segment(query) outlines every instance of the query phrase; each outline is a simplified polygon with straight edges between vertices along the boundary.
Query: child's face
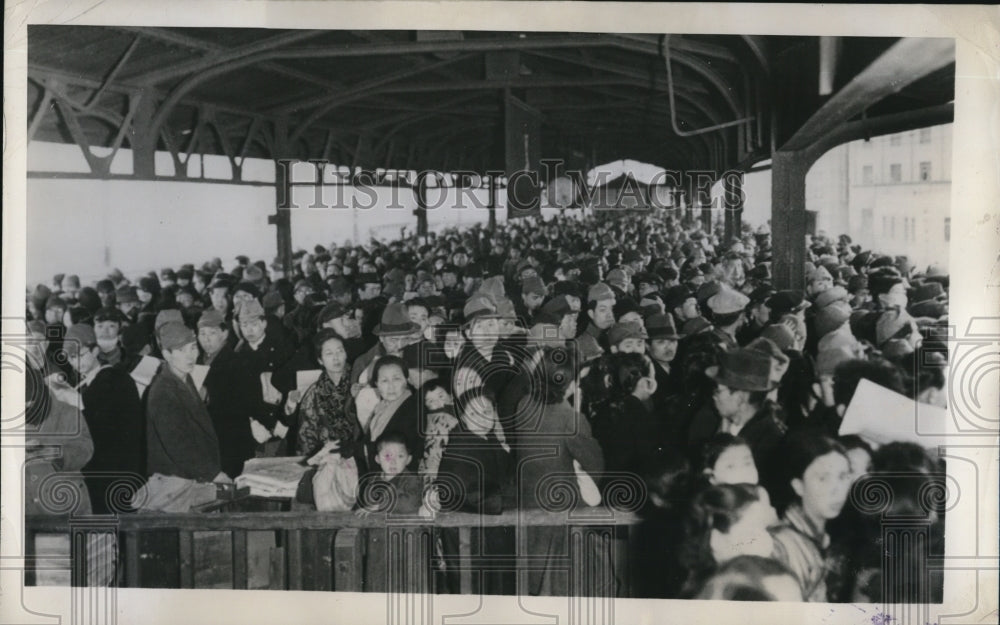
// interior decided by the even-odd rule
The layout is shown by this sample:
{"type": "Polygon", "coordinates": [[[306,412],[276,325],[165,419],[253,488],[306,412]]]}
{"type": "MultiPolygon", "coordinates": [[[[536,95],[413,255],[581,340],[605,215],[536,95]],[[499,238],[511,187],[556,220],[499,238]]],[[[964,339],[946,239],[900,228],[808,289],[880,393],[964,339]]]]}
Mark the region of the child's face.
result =
{"type": "Polygon", "coordinates": [[[451,397],[445,389],[441,388],[434,388],[427,393],[425,399],[425,405],[428,410],[436,411],[441,410],[444,406],[452,403],[451,397]]]}
{"type": "Polygon", "coordinates": [[[411,457],[405,445],[398,443],[385,443],[380,447],[375,460],[382,470],[384,476],[391,477],[402,473],[410,463],[411,457]]]}
{"type": "Polygon", "coordinates": [[[494,428],[496,423],[496,413],[494,407],[490,401],[481,398],[477,398],[470,402],[463,415],[463,420],[468,429],[474,434],[483,437],[487,436],[494,428]]]}
{"type": "Polygon", "coordinates": [[[712,468],[712,482],[716,484],[757,484],[759,479],[758,473],[750,447],[743,445],[735,445],[727,448],[721,453],[712,468]]]}

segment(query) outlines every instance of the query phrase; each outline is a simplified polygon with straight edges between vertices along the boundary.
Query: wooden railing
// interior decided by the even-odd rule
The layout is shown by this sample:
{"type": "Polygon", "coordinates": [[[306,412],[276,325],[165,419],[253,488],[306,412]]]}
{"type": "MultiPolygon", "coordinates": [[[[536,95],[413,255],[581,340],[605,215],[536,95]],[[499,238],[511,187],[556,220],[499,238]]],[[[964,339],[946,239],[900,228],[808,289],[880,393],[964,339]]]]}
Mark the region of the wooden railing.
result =
{"type": "Polygon", "coordinates": [[[592,507],[582,511],[552,512],[538,510],[510,511],[492,517],[461,513],[442,513],[435,519],[374,515],[362,518],[351,513],[291,512],[233,512],[71,517],[27,517],[26,546],[30,549],[37,534],[58,534],[70,537],[72,582],[76,586],[87,585],[87,536],[104,534],[116,536],[118,584],[123,587],[202,587],[198,574],[208,570],[226,570],[233,589],[260,588],[250,585],[251,556],[261,558],[248,538],[264,536],[274,542],[267,550],[269,573],[266,588],[277,589],[370,592],[468,593],[486,589],[479,582],[484,569],[502,572],[517,584],[508,592],[529,595],[528,574],[546,569],[567,576],[564,592],[580,596],[631,596],[632,540],[638,519],[634,514],[592,507]],[[479,549],[488,533],[504,536],[512,548],[482,558],[479,549]],[[566,547],[562,554],[530,553],[532,544],[536,544],[540,533],[566,547]],[[442,554],[434,550],[435,540],[447,533],[456,548],[442,554]],[[443,563],[453,581],[444,588],[445,575],[434,566],[443,563]],[[195,549],[197,542],[210,547],[195,549]]]}

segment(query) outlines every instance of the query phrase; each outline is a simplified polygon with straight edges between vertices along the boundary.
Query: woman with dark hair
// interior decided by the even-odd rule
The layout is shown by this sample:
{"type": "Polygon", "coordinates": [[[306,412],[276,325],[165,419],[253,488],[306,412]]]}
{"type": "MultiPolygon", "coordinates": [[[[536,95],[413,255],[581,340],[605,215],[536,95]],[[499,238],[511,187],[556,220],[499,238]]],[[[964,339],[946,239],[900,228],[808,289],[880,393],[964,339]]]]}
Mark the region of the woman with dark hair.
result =
{"type": "Polygon", "coordinates": [[[700,333],[686,337],[679,342],[678,353],[674,360],[679,363],[679,375],[681,392],[672,398],[668,406],[665,426],[669,442],[678,444],[687,440],[691,423],[699,410],[712,410],[712,396],[717,383],[704,373],[710,367],[718,365],[722,350],[715,339],[707,333],[700,333]]]}
{"type": "Polygon", "coordinates": [[[411,450],[411,461],[406,469],[416,472],[423,455],[424,449],[423,438],[420,433],[418,397],[412,390],[408,383],[409,370],[405,361],[401,357],[388,355],[380,357],[374,364],[369,382],[377,391],[379,400],[372,411],[370,418],[361,424],[366,452],[367,470],[376,470],[375,457],[375,442],[384,432],[398,432],[407,438],[407,447],[411,450]]]}
{"type": "Polygon", "coordinates": [[[811,431],[802,431],[788,437],[782,457],[786,468],[786,488],[790,490],[787,506],[782,517],[783,524],[773,532],[776,556],[794,572],[802,587],[803,598],[811,602],[825,602],[829,600],[827,589],[827,575],[837,574],[837,562],[829,556],[830,538],[826,531],[827,522],[839,516],[846,502],[851,486],[851,468],[846,450],[836,440],[811,431]]]}
{"type": "Polygon", "coordinates": [[[355,414],[347,409],[351,398],[349,366],[342,338],[330,329],[323,329],[314,336],[312,343],[316,359],[322,368],[320,379],[306,390],[300,405],[300,418],[298,436],[298,451],[310,457],[329,444],[334,444],[340,450],[342,455],[348,455],[362,432],[355,414]]]}
{"type": "Polygon", "coordinates": [[[610,386],[608,398],[597,411],[593,425],[595,438],[601,443],[607,472],[622,472],[643,475],[648,471],[663,445],[661,433],[652,411],[651,398],[657,388],[655,371],[652,361],[646,355],[633,353],[615,353],[609,357],[610,386]]]}
{"type": "Polygon", "coordinates": [[[721,565],[738,556],[753,555],[771,558],[775,546],[767,528],[777,523],[777,516],[771,504],[760,499],[757,487],[747,484],[720,484],[706,487],[692,499],[687,519],[686,538],[679,555],[680,563],[688,573],[682,596],[691,597],[721,565]]]}
{"type": "MultiPolygon", "coordinates": [[[[517,462],[520,508],[527,509],[565,510],[567,490],[575,504],[581,502],[582,496],[575,474],[575,467],[596,478],[604,471],[604,462],[599,443],[591,435],[590,425],[569,400],[577,394],[577,366],[575,349],[563,346],[549,346],[544,348],[540,363],[542,393],[525,396],[518,408],[519,414],[538,414],[538,419],[529,430],[520,431],[517,450],[517,462]]],[[[568,553],[567,531],[566,527],[531,527],[527,533],[527,554],[546,554],[557,559],[568,553]]],[[[569,591],[566,575],[553,575],[561,565],[554,563],[541,569],[534,567],[528,571],[528,593],[534,595],[565,595],[569,591]]]]}

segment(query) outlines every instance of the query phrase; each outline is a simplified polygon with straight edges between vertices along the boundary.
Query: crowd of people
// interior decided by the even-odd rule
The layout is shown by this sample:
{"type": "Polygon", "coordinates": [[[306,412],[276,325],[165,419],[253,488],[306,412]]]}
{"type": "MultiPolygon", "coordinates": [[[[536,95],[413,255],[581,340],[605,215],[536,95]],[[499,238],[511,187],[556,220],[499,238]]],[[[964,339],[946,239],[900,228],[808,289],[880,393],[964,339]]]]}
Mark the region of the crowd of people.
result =
{"type": "MultiPolygon", "coordinates": [[[[772,243],[766,229],[745,229],[731,240],[667,213],[636,212],[526,220],[361,245],[332,245],[295,253],[293,271],[243,256],[165,269],[130,280],[117,270],[91,286],[62,274],[27,293],[28,330],[33,340],[27,424],[37,432],[58,431],[68,403],[82,405],[83,423],[65,438],[58,461],[29,444],[28,512],[46,512],[33,488],[43,471],[79,472],[82,496],[78,512],[126,512],[111,490],[117,475],[164,476],[200,483],[228,483],[240,476],[248,459],[303,455],[314,468],[301,483],[294,506],[431,516],[456,511],[490,515],[513,509],[565,509],[567,492],[574,506],[621,506],[641,516],[637,584],[645,597],[823,601],[882,601],[940,592],[940,585],[912,579],[884,581],[879,514],[867,513],[853,495],[870,476],[883,476],[893,487],[892,508],[927,521],[933,550],[943,541],[944,510],[924,502],[919,493],[944,474],[941,460],[918,444],[897,442],[876,446],[858,435],[840,436],[840,423],[862,379],[921,403],[944,403],[948,276],[935,265],[920,272],[905,259],[863,250],[847,236],[809,238],[804,290],[776,290],[771,282],[772,243]],[[163,362],[146,388],[131,375],[150,356],[163,362]],[[319,370],[306,385],[302,373],[319,370]]],[[[531,554],[567,553],[565,528],[530,528],[531,554]]],[[[529,574],[532,594],[566,593],[565,581],[537,566],[529,574]]],[[[514,548],[508,532],[486,532],[483,559],[514,548]]],[[[510,591],[505,577],[482,577],[488,591],[510,591]]],[[[456,537],[442,531],[439,554],[454,550],[456,537]]]]}

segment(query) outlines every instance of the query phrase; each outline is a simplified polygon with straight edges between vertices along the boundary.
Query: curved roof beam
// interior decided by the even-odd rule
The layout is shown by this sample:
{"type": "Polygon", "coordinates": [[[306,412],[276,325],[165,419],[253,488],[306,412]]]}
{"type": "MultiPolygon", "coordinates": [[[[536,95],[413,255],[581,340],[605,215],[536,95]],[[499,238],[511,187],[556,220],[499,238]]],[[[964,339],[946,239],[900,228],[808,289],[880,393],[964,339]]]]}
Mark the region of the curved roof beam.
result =
{"type": "Polygon", "coordinates": [[[219,51],[198,59],[183,62],[152,72],[147,72],[140,77],[136,75],[134,79],[150,86],[187,76],[211,69],[232,61],[237,61],[246,57],[311,38],[327,32],[322,30],[296,30],[290,32],[286,32],[242,46],[223,51],[219,51]]]}
{"type": "MultiPolygon", "coordinates": [[[[720,76],[706,63],[696,57],[675,48],[671,53],[673,58],[679,63],[687,66],[692,70],[704,77],[709,83],[713,85],[735,114],[741,114],[742,107],[738,106],[725,80],[720,76]]],[[[611,45],[625,50],[661,56],[659,44],[650,42],[644,42],[613,35],[609,37],[611,45]]]]}
{"type": "Polygon", "coordinates": [[[946,38],[902,38],[857,74],[843,87],[826,101],[795,133],[779,150],[784,151],[794,151],[806,149],[843,124],[885,98],[902,90],[908,85],[941,68],[955,63],[955,40],[946,38]]]}

